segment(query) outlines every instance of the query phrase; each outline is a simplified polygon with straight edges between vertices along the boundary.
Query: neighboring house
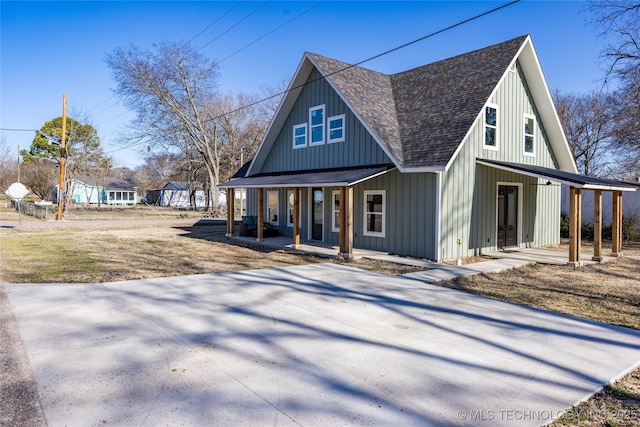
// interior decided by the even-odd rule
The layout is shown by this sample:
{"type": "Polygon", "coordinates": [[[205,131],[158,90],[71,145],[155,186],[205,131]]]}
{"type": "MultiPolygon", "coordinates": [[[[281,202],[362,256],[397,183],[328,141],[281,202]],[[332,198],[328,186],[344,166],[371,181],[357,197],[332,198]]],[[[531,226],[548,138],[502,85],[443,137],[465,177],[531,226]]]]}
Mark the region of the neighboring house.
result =
{"type": "MultiPolygon", "coordinates": [[[[176,207],[180,208],[191,207],[191,200],[189,190],[189,186],[187,182],[170,181],[162,189],[148,191],[146,195],[146,203],[162,206],[176,207]]],[[[206,207],[206,196],[204,190],[204,185],[201,183],[193,183],[194,187],[195,207],[206,207]]]]}
{"type": "Polygon", "coordinates": [[[137,193],[138,187],[128,180],[122,179],[107,178],[105,181],[106,183],[102,189],[102,203],[108,205],[135,205],[137,201],[138,197],[137,193]]]}
{"type": "MultiPolygon", "coordinates": [[[[137,193],[138,187],[132,182],[128,180],[116,178],[106,178],[98,180],[91,178],[74,179],[73,178],[70,185],[71,191],[71,202],[78,204],[84,204],[125,205],[135,205],[137,201],[137,193]]],[[[57,189],[52,195],[52,200],[57,201],[57,189]]]]}
{"type": "Polygon", "coordinates": [[[247,213],[271,224],[284,236],[340,245],[340,253],[351,257],[353,247],[437,260],[482,254],[510,247],[542,246],[559,243],[561,183],[580,189],[622,190],[616,183],[579,176],[529,35],[393,75],[387,75],[308,52],[304,55],[275,116],[251,163],[220,188],[235,189],[247,188],[247,213]]]}

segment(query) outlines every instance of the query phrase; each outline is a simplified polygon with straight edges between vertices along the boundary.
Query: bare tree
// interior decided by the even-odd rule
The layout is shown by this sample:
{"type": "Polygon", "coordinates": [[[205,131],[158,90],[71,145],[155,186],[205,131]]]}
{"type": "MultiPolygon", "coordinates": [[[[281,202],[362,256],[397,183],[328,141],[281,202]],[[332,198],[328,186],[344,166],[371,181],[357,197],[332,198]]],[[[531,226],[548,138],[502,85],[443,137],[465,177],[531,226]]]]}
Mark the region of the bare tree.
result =
{"type": "Polygon", "coordinates": [[[557,90],[554,94],[554,100],[560,119],[580,172],[586,175],[597,176],[611,176],[615,150],[614,138],[617,108],[615,98],[605,93],[600,92],[582,96],[570,95],[561,95],[557,90]]]}
{"type": "Polygon", "coordinates": [[[59,175],[59,165],[55,162],[44,159],[40,159],[22,163],[21,168],[21,181],[30,191],[43,200],[51,200],[51,196],[58,181],[59,175]]]}
{"type": "Polygon", "coordinates": [[[636,149],[636,155],[640,155],[640,2],[627,0],[595,0],[590,2],[589,9],[597,18],[591,22],[599,32],[599,36],[607,41],[606,49],[602,52],[607,67],[606,76],[607,82],[611,77],[619,82],[618,94],[618,117],[615,135],[617,143],[627,149],[636,149]]]}
{"type": "Polygon", "coordinates": [[[0,139],[0,189],[4,192],[11,184],[17,180],[18,158],[17,153],[12,153],[6,141],[6,137],[3,135],[0,139]]]}
{"type": "Polygon", "coordinates": [[[220,114],[213,112],[219,116],[219,127],[218,136],[220,140],[221,174],[221,178],[226,181],[241,167],[242,163],[251,159],[264,135],[268,121],[272,117],[263,115],[258,108],[257,97],[243,94],[233,96],[229,95],[222,97],[220,102],[216,106],[222,113],[220,114]]]}
{"type": "Polygon", "coordinates": [[[133,46],[128,49],[118,48],[107,56],[107,63],[114,72],[117,85],[116,92],[132,110],[136,112],[135,126],[138,130],[137,137],[160,143],[185,143],[195,148],[207,172],[213,204],[218,205],[218,184],[220,180],[220,156],[216,120],[208,114],[207,106],[214,105],[217,99],[216,92],[218,73],[218,66],[216,62],[207,59],[192,48],[189,44],[167,43],[153,44],[153,49],[143,49],[133,46]]]}

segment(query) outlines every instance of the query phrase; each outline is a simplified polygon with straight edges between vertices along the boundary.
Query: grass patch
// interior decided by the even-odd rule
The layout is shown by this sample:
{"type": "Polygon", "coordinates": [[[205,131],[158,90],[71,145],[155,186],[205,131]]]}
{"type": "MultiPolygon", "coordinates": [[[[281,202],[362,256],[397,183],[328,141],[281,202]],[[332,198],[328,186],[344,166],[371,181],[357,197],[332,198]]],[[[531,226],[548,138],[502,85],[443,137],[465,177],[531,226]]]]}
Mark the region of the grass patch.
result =
{"type": "Polygon", "coordinates": [[[2,280],[9,283],[71,282],[82,283],[127,280],[193,274],[276,267],[328,261],[314,256],[294,254],[250,244],[232,244],[224,237],[225,225],[178,227],[153,225],[140,226],[97,228],[90,230],[84,228],[72,228],[49,230],[25,228],[21,230],[5,229],[0,231],[2,242],[0,246],[1,276],[2,280]]]}

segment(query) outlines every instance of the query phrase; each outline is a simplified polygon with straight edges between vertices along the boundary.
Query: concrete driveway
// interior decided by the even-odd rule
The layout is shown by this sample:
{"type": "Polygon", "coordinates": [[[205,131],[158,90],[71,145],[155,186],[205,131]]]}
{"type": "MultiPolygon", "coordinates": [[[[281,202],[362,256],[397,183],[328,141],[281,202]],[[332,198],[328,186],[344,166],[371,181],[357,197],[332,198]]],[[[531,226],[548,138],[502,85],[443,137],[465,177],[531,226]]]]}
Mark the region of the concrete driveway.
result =
{"type": "Polygon", "coordinates": [[[51,426],[125,425],[129,426],[272,425],[330,426],[335,425],[542,425],[640,363],[640,332],[578,319],[429,285],[411,278],[382,276],[331,263],[295,267],[101,284],[53,284],[7,285],[8,293],[37,384],[46,418],[51,426]]]}

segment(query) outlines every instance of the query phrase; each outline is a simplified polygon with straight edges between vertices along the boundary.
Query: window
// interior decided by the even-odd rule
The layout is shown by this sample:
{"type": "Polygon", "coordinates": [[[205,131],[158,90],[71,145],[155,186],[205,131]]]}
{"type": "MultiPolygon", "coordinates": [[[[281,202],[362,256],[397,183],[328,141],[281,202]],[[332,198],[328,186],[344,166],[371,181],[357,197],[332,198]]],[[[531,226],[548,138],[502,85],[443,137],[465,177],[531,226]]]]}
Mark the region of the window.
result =
{"type": "Polygon", "coordinates": [[[306,123],[302,124],[293,126],[293,148],[302,148],[307,146],[307,124],[306,123]]]}
{"type": "Polygon", "coordinates": [[[342,142],[345,140],[344,129],[345,115],[343,114],[328,118],[328,143],[333,143],[342,142]]]}
{"type": "Polygon", "coordinates": [[[309,145],[317,145],[324,144],[324,129],[325,125],[324,120],[324,113],[325,105],[313,107],[309,109],[310,137],[309,145]]]}
{"type": "Polygon", "coordinates": [[[339,232],[340,230],[340,191],[334,190],[332,193],[332,232],[339,232]]]}
{"type": "Polygon", "coordinates": [[[533,116],[525,115],[524,118],[524,155],[528,155],[533,156],[535,153],[535,119],[533,116]]]}
{"type": "Polygon", "coordinates": [[[385,237],[385,198],[386,194],[384,190],[378,190],[374,191],[365,191],[364,194],[365,207],[364,211],[364,230],[363,234],[366,236],[385,237]]]}
{"type": "MultiPolygon", "coordinates": [[[[287,226],[289,227],[293,227],[294,225],[294,192],[293,190],[289,190],[287,200],[288,198],[287,219],[287,226]]],[[[299,226],[301,226],[302,222],[301,217],[302,219],[302,210],[303,209],[299,208],[299,226]]]]}
{"type": "Polygon", "coordinates": [[[278,191],[267,191],[267,221],[272,224],[278,225],[278,191]]]}
{"type": "Polygon", "coordinates": [[[493,105],[487,105],[485,108],[485,129],[484,148],[493,149],[497,149],[497,131],[498,113],[497,106],[493,105]]]}

